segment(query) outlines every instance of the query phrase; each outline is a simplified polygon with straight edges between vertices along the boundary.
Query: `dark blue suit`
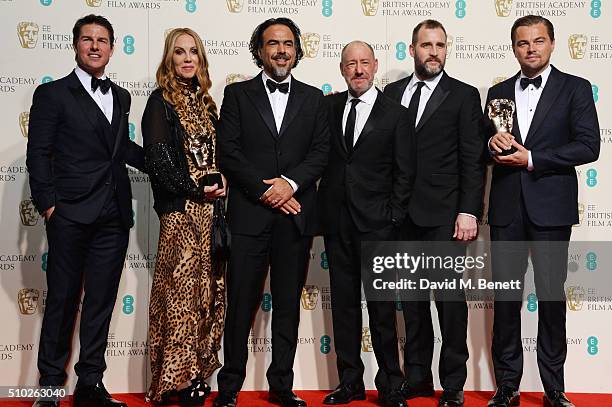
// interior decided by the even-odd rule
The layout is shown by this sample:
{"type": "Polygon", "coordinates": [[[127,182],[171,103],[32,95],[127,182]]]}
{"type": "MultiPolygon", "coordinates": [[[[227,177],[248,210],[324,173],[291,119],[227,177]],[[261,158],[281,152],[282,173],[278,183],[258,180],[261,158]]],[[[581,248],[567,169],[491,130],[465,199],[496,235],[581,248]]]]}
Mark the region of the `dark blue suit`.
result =
{"type": "Polygon", "coordinates": [[[139,169],[144,167],[143,149],[131,141],[128,134],[129,92],[112,83],[113,103],[113,119],[109,122],[74,72],[64,78],[39,86],[35,91],[30,112],[29,135],[26,160],[33,203],[41,213],[54,206],[55,210],[46,223],[48,245],[47,298],[40,340],[38,364],[41,385],[63,385],[66,377],[65,367],[70,351],[71,337],[83,281],[85,295],[81,311],[80,341],[81,345],[79,361],[75,368],[80,385],[92,385],[100,381],[106,367],[104,357],[111,316],[115,301],[128,242],[129,229],[132,225],[131,191],[126,163],[139,169]]]}
{"type": "MultiPolygon", "coordinates": [[[[524,144],[515,113],[513,131],[516,141],[532,152],[533,171],[523,168],[494,164],[490,194],[488,220],[491,227],[493,279],[498,280],[524,279],[530,249],[533,266],[539,315],[537,353],[540,374],[545,391],[564,390],[563,367],[567,351],[565,328],[566,310],[564,288],[567,272],[567,254],[572,225],[578,223],[578,190],[575,166],[595,161],[598,157],[600,148],[599,126],[590,84],[587,80],[561,72],[553,67],[541,95],[524,144]]],[[[493,343],[493,360],[497,385],[504,385],[518,390],[523,368],[520,321],[521,300],[507,292],[496,291],[493,343]]],[[[489,89],[487,101],[501,98],[514,100],[517,75],[489,89]]],[[[496,132],[491,126],[485,136],[487,140],[496,132]]]]}

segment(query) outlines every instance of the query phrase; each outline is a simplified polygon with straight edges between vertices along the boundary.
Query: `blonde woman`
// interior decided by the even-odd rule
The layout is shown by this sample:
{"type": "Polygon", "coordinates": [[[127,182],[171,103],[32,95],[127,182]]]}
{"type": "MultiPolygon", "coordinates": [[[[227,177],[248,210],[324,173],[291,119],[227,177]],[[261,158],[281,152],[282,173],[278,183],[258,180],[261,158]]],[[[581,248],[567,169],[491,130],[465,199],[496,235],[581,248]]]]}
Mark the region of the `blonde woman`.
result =
{"type": "Polygon", "coordinates": [[[205,381],[220,365],[217,354],[222,334],[225,305],[224,265],[212,258],[210,249],[213,200],[225,196],[225,180],[218,172],[215,152],[217,115],[215,102],[208,93],[211,85],[208,70],[208,63],[202,41],[196,32],[187,28],[179,28],[171,31],[166,37],[163,57],[156,74],[158,88],[150,95],[142,120],[142,128],[146,167],[149,174],[154,197],[154,208],[160,218],[160,235],[149,312],[149,334],[152,380],[146,399],[159,403],[176,402],[183,405],[202,405],[211,390],[205,381]]]}

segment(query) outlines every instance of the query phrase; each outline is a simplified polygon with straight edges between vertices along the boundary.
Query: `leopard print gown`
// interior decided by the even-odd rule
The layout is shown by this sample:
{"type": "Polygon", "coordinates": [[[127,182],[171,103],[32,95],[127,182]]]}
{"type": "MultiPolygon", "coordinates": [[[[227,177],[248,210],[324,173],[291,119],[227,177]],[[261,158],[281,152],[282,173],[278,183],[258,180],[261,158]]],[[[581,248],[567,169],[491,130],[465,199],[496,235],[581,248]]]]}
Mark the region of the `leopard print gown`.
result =
{"type": "MultiPolygon", "coordinates": [[[[210,252],[212,219],[212,203],[187,199],[184,212],[173,212],[160,216],[160,235],[149,309],[149,339],[152,379],[147,397],[149,401],[159,402],[165,392],[175,389],[178,385],[195,377],[205,379],[221,366],[217,356],[223,331],[225,306],[225,290],[224,273],[219,272],[225,265],[213,263],[210,252]]],[[[181,123],[187,134],[202,132],[213,135],[209,141],[214,152],[215,144],[214,129],[201,104],[196,101],[194,91],[184,91],[182,103],[175,107],[181,123]]],[[[185,149],[191,178],[197,183],[207,173],[195,166],[185,139],[185,149]]],[[[212,170],[216,170],[214,162],[212,170]]]]}

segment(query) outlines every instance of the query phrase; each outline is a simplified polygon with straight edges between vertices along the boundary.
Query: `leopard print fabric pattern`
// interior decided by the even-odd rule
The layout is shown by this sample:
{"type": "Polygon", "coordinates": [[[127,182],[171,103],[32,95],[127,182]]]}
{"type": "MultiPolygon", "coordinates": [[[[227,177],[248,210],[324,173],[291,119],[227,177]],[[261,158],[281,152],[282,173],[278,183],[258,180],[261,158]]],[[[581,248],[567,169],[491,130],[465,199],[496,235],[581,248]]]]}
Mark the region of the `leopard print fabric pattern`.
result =
{"type": "MultiPolygon", "coordinates": [[[[196,377],[205,379],[221,366],[218,357],[224,324],[225,298],[224,264],[216,263],[211,257],[212,203],[202,200],[187,200],[184,212],[174,212],[162,215],[160,219],[160,234],[149,311],[149,337],[152,380],[146,399],[160,403],[163,394],[175,389],[178,385],[196,377]]],[[[202,106],[196,99],[194,91],[189,90],[183,93],[182,103],[175,107],[186,134],[206,133],[210,151],[215,152],[215,131],[212,123],[202,106]]],[[[198,184],[200,179],[206,175],[206,169],[197,168],[189,151],[187,138],[184,143],[191,178],[198,184]]],[[[217,171],[213,156],[209,171],[217,171]]]]}

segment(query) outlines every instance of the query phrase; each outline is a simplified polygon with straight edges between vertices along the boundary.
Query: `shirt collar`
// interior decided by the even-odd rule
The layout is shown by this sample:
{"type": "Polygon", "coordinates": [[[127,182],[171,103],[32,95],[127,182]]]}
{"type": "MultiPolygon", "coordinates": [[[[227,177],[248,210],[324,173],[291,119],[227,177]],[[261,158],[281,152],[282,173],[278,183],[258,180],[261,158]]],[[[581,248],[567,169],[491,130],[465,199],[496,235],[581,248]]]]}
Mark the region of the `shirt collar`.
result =
{"type": "Polygon", "coordinates": [[[267,75],[265,71],[262,70],[262,79],[264,86],[268,92],[269,94],[269,91],[266,85],[266,82],[268,79],[276,83],[288,83],[290,84],[289,89],[289,93],[291,90],[291,80],[292,76],[290,75],[286,76],[288,77],[283,80],[284,81],[278,82],[267,75]]]}
{"type": "MultiPolygon", "coordinates": [[[[432,78],[421,81],[423,82],[424,82],[426,87],[431,91],[433,91],[434,90],[441,79],[443,75],[444,71],[441,71],[439,74],[432,78]]],[[[408,85],[408,89],[411,90],[415,86],[417,82],[420,82],[421,80],[417,78],[416,74],[413,74],[410,81],[408,85]]]]}
{"type": "MultiPolygon", "coordinates": [[[[75,73],[82,84],[87,90],[91,90],[91,80],[92,76],[77,65],[74,70],[75,73]]],[[[107,79],[106,74],[102,74],[104,75],[99,79],[107,79]]]]}
{"type": "MultiPolygon", "coordinates": [[[[377,96],[378,92],[375,86],[373,85],[364,93],[360,96],[357,98],[362,100],[360,101],[369,105],[373,105],[375,103],[377,96]]],[[[348,93],[347,104],[352,100],[356,98],[352,96],[350,92],[346,92],[348,93]]]]}
{"type": "MultiPolygon", "coordinates": [[[[542,82],[540,88],[543,89],[545,85],[546,84],[552,70],[552,65],[549,64],[545,69],[546,70],[542,71],[539,75],[536,76],[541,76],[542,78],[542,82]]],[[[530,78],[527,76],[521,71],[520,75],[517,79],[517,83],[520,82],[521,77],[522,78],[530,78]]]]}

